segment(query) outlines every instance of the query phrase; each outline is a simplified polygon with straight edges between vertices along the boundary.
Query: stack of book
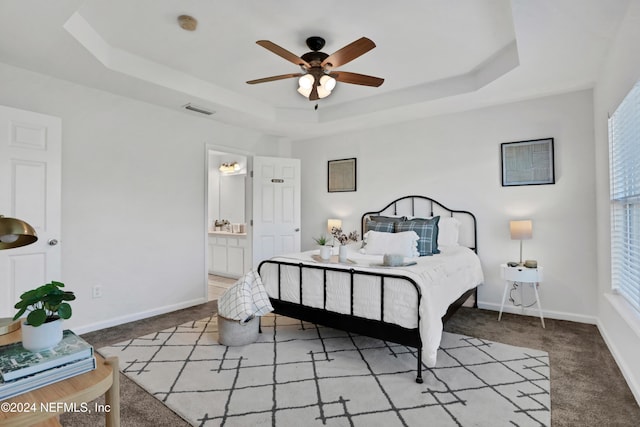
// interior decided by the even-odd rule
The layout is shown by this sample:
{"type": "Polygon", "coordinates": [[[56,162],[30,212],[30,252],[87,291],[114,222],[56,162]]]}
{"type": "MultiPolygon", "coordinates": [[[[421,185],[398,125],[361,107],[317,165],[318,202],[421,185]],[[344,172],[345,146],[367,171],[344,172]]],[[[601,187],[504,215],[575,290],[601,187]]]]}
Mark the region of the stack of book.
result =
{"type": "Polygon", "coordinates": [[[24,349],[21,342],[0,346],[0,401],[95,369],[96,362],[91,345],[70,330],[64,330],[61,342],[51,349],[34,352],[24,349]]]}

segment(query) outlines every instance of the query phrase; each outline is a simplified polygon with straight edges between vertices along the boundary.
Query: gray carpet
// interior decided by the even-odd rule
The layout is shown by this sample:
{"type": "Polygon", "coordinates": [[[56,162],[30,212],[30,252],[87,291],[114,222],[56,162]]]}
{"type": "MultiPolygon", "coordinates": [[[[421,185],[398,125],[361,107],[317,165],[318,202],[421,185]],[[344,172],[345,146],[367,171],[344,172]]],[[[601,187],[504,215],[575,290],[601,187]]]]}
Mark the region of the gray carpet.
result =
{"type": "Polygon", "coordinates": [[[254,344],[228,348],[217,343],[218,329],[216,316],[191,322],[99,349],[100,354],[119,357],[121,371],[195,426],[227,426],[274,425],[282,427],[315,426],[422,426],[427,418],[433,425],[452,426],[550,426],[549,368],[547,352],[507,345],[444,332],[436,367],[424,371],[424,384],[415,384],[416,353],[415,349],[279,316],[269,315],[262,318],[262,332],[254,344]]]}
{"type": "MultiPolygon", "coordinates": [[[[497,322],[497,313],[492,311],[463,308],[444,325],[446,331],[519,346],[541,349],[549,353],[551,366],[551,408],[552,426],[636,426],[640,415],[640,409],[595,326],[571,322],[546,319],[546,329],[541,328],[539,318],[505,314],[501,322],[497,322]]],[[[189,426],[184,420],[125,376],[121,375],[121,414],[123,427],[170,426],[189,426]]],[[[190,321],[210,316],[216,309],[215,301],[187,309],[87,334],[83,336],[97,348],[112,344],[190,321]]],[[[59,418],[64,427],[105,426],[104,417],[100,414],[66,413],[59,418]]]]}

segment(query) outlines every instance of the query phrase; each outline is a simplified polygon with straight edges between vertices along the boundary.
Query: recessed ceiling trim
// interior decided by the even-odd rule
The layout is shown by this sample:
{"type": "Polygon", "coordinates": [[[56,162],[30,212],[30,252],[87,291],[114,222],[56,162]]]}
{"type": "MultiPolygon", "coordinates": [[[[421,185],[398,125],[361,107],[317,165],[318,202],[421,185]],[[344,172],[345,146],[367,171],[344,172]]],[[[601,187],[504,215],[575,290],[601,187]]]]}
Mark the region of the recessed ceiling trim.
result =
{"type": "Polygon", "coordinates": [[[273,107],[263,102],[241,95],[174,69],[138,56],[110,45],[101,36],[79,13],[75,12],[66,22],[63,27],[71,35],[99,61],[108,69],[195,97],[201,98],[237,111],[270,121],[275,121],[275,112],[273,107]]]}
{"type": "Polygon", "coordinates": [[[340,120],[347,116],[352,117],[405,106],[420,104],[435,100],[462,94],[474,92],[496,80],[519,66],[519,56],[516,41],[514,40],[506,46],[498,51],[471,71],[460,75],[373,96],[349,103],[341,104],[324,109],[320,113],[320,122],[323,123],[340,120]]]}

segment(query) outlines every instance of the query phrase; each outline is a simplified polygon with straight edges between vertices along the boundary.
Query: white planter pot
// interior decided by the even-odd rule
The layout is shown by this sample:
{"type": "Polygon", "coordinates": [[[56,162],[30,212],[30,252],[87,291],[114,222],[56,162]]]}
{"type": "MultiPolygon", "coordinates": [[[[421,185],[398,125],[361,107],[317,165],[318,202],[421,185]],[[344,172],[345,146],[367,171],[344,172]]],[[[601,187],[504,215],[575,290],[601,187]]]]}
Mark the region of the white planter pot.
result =
{"type": "Polygon", "coordinates": [[[25,322],[21,325],[22,335],[22,344],[25,349],[33,352],[51,348],[57,344],[62,340],[63,324],[63,319],[57,319],[57,320],[43,324],[37,327],[29,325],[25,322]]]}
{"type": "Polygon", "coordinates": [[[320,246],[320,258],[324,260],[326,260],[330,259],[332,251],[332,247],[330,246],[320,246]]]}

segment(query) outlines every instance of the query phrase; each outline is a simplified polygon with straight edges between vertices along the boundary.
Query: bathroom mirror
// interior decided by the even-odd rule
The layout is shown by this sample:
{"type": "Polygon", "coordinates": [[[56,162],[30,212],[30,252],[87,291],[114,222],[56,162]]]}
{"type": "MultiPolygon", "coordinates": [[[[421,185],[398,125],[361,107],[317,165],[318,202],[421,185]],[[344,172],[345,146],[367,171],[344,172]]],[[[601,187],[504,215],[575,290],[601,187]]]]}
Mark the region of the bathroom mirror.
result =
{"type": "Polygon", "coordinates": [[[221,175],[219,187],[219,201],[220,205],[219,209],[219,213],[220,218],[225,219],[232,223],[245,223],[245,185],[246,173],[239,175],[221,175]]]}
{"type": "Polygon", "coordinates": [[[245,212],[245,192],[247,173],[247,160],[245,156],[210,150],[209,155],[209,173],[208,214],[209,226],[212,230],[216,221],[226,220],[232,224],[242,224],[246,223],[245,212]]]}

